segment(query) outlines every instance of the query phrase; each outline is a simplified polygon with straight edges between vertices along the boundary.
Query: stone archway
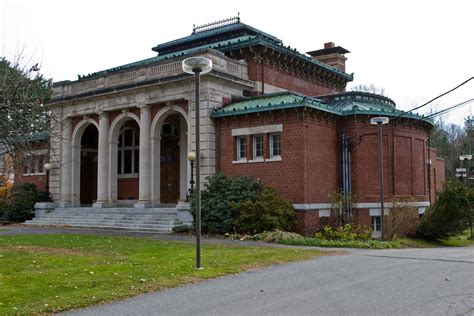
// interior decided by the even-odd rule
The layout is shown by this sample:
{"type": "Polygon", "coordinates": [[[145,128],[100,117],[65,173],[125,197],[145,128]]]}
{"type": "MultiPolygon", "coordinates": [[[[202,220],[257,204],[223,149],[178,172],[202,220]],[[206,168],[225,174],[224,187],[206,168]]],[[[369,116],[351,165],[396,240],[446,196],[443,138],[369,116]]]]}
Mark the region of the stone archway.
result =
{"type": "Polygon", "coordinates": [[[72,206],[81,206],[80,196],[81,198],[81,143],[83,135],[85,131],[90,125],[94,125],[98,133],[99,127],[96,121],[92,119],[88,118],[80,121],[75,127],[71,138],[72,142],[71,146],[72,152],[72,173],[71,190],[72,194],[71,198],[72,206]]]}
{"type": "Polygon", "coordinates": [[[124,112],[116,117],[112,123],[110,127],[108,140],[109,146],[109,179],[108,183],[109,187],[109,204],[112,206],[118,203],[118,147],[119,143],[118,139],[122,128],[127,121],[131,120],[135,121],[140,127],[140,120],[135,114],[128,112],[124,112]]]}
{"type": "MultiPolygon", "coordinates": [[[[174,125],[179,131],[179,150],[176,151],[178,161],[177,166],[179,170],[179,179],[175,183],[179,183],[179,201],[184,201],[186,197],[186,193],[188,188],[190,168],[187,159],[188,148],[190,148],[188,136],[188,115],[181,107],[175,106],[171,106],[163,109],[158,112],[154,118],[150,128],[151,138],[151,157],[152,167],[151,196],[153,205],[158,206],[162,204],[161,194],[163,191],[161,170],[168,162],[162,160],[162,133],[163,127],[168,118],[174,116],[174,125]]],[[[169,197],[167,197],[164,202],[170,202],[169,197]]]]}

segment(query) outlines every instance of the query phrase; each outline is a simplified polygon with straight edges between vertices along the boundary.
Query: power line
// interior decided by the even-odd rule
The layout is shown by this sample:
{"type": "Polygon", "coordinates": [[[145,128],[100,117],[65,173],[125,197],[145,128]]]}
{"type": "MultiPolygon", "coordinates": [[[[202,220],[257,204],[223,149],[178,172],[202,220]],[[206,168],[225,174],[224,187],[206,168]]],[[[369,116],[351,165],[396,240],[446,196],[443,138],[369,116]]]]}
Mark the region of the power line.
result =
{"type": "Polygon", "coordinates": [[[474,77],[471,77],[457,86],[432,99],[427,102],[408,111],[402,111],[402,113],[390,120],[392,120],[392,121],[396,119],[401,117],[406,114],[414,111],[423,107],[440,98],[446,95],[459,88],[470,81],[474,79],[474,77]]]}
{"type": "Polygon", "coordinates": [[[457,108],[465,105],[473,101],[474,101],[474,99],[470,99],[465,101],[437,112],[429,114],[429,115],[423,117],[423,119],[426,119],[434,117],[451,111],[456,109],[457,108]]]}

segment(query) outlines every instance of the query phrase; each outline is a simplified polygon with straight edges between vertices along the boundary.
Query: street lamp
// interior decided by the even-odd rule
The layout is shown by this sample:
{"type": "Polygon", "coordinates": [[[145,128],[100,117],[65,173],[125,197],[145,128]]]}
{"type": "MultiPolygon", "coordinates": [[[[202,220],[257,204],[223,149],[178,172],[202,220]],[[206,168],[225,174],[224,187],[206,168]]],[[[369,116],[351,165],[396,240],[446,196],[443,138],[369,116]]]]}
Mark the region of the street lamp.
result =
{"type": "Polygon", "coordinates": [[[48,162],[49,163],[45,163],[44,166],[43,166],[46,171],[46,184],[45,188],[44,201],[47,202],[51,202],[52,200],[50,195],[49,186],[49,179],[50,171],[53,167],[53,164],[48,162]]]}
{"type": "MultiPolygon", "coordinates": [[[[472,159],[472,155],[462,155],[458,158],[462,161],[464,161],[464,169],[466,180],[466,194],[470,194],[469,193],[470,184],[469,186],[470,169],[470,162],[472,159]],[[468,162],[469,160],[469,164],[468,166],[468,162]]],[[[470,228],[471,234],[470,239],[474,239],[473,230],[473,216],[471,211],[470,213],[470,228]]],[[[470,201],[468,197],[467,202],[468,200],[468,206],[470,212],[471,210],[471,206],[469,203],[470,201]]]]}
{"type": "Polygon", "coordinates": [[[379,152],[380,174],[380,188],[381,210],[381,235],[382,241],[385,237],[384,230],[384,188],[383,165],[383,148],[382,125],[388,124],[389,120],[389,117],[374,117],[369,120],[372,125],[379,125],[379,152]]]}
{"type": "Polygon", "coordinates": [[[196,269],[201,269],[201,251],[200,247],[201,229],[201,207],[200,172],[200,120],[199,122],[200,114],[200,102],[199,98],[200,92],[200,75],[208,73],[212,70],[212,62],[210,59],[203,57],[190,57],[182,61],[182,68],[185,73],[194,74],[195,78],[195,100],[196,104],[195,111],[195,125],[196,149],[195,153],[196,169],[196,269]]]}
{"type": "Polygon", "coordinates": [[[193,171],[194,167],[194,162],[196,159],[196,153],[192,151],[188,153],[187,158],[190,162],[191,171],[190,188],[188,192],[187,198],[187,200],[192,193],[193,193],[194,183],[193,171]]]}

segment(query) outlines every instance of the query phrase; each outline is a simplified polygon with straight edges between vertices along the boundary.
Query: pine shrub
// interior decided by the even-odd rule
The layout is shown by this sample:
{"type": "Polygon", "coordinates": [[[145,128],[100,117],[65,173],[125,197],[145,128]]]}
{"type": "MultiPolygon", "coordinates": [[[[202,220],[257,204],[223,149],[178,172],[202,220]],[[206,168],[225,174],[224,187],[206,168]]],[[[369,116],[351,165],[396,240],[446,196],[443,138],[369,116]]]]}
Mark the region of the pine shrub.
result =
{"type": "Polygon", "coordinates": [[[268,187],[264,189],[260,196],[255,200],[248,200],[238,203],[234,203],[233,207],[237,210],[238,216],[234,222],[237,231],[243,233],[259,233],[265,231],[279,230],[284,231],[292,230],[295,220],[296,214],[292,204],[279,196],[275,188],[268,187]]]}

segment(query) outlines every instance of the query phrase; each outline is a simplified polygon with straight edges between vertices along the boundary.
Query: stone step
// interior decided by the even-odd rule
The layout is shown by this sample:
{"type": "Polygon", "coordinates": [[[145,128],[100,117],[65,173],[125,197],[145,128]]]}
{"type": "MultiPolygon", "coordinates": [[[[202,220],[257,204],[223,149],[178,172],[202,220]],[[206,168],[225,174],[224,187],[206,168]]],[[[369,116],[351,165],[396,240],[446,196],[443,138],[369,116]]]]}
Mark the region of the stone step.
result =
{"type": "Polygon", "coordinates": [[[57,208],[45,213],[41,217],[25,222],[28,225],[58,226],[95,228],[104,229],[115,229],[139,231],[161,232],[166,233],[171,232],[173,227],[184,224],[178,218],[178,211],[173,207],[136,209],[127,207],[108,208],[102,208],[83,207],[79,208],[57,208]]]}
{"type": "MultiPolygon", "coordinates": [[[[67,225],[68,227],[87,228],[95,229],[114,230],[124,230],[138,232],[161,233],[165,234],[168,233],[172,232],[172,227],[160,228],[155,228],[157,227],[151,228],[134,227],[128,226],[119,226],[121,227],[106,225],[87,225],[75,224],[73,225],[67,225]]],[[[26,225],[45,226],[56,226],[63,227],[66,226],[62,224],[56,225],[52,224],[36,223],[29,223],[26,225]]]]}
{"type": "Polygon", "coordinates": [[[173,223],[165,224],[147,224],[127,223],[105,222],[93,223],[85,221],[71,222],[67,223],[58,221],[37,221],[33,222],[25,222],[25,224],[28,224],[49,226],[53,225],[74,227],[78,226],[97,227],[105,227],[103,226],[112,227],[123,228],[146,229],[151,229],[172,231],[172,228],[178,224],[173,223]]]}
{"type": "Polygon", "coordinates": [[[178,214],[176,210],[166,210],[158,209],[160,210],[155,209],[145,210],[120,210],[98,209],[93,210],[85,209],[72,210],[70,209],[56,209],[50,212],[65,214],[124,214],[147,215],[153,215],[157,214],[170,215],[178,214]]]}
{"type": "Polygon", "coordinates": [[[142,225],[179,225],[183,224],[178,220],[166,221],[158,221],[160,220],[152,221],[144,221],[122,220],[108,220],[104,221],[88,219],[84,219],[68,220],[60,218],[42,218],[38,219],[34,219],[30,221],[26,221],[27,224],[32,223],[36,223],[40,222],[45,223],[60,223],[65,225],[77,223],[83,223],[96,224],[103,223],[116,224],[121,223],[119,224],[142,225]]]}
{"type": "Polygon", "coordinates": [[[81,214],[73,215],[69,214],[51,213],[47,213],[40,218],[54,218],[75,219],[86,218],[102,220],[113,220],[117,219],[136,220],[174,220],[178,218],[177,215],[142,215],[120,214],[116,215],[106,214],[81,214]]]}

